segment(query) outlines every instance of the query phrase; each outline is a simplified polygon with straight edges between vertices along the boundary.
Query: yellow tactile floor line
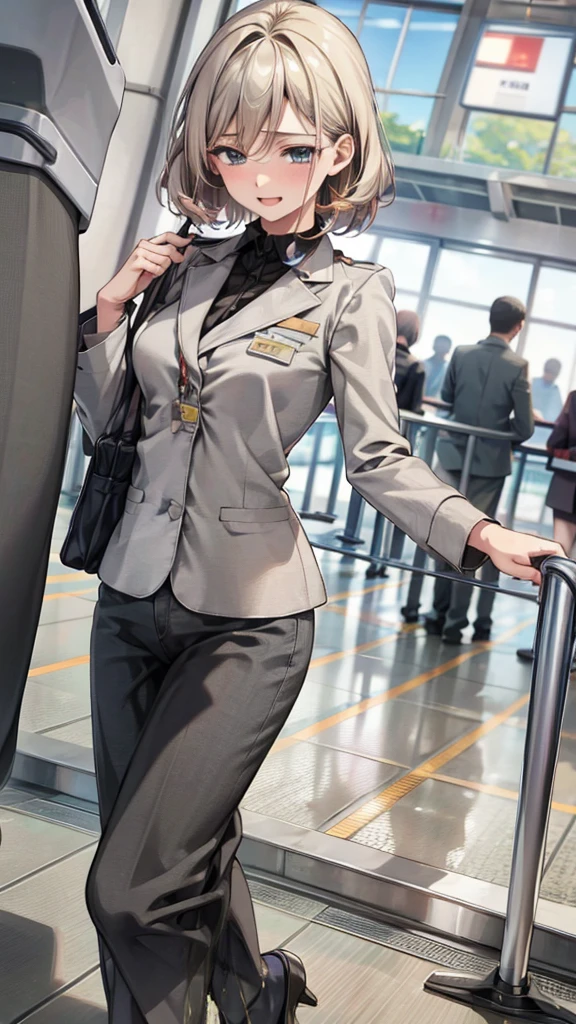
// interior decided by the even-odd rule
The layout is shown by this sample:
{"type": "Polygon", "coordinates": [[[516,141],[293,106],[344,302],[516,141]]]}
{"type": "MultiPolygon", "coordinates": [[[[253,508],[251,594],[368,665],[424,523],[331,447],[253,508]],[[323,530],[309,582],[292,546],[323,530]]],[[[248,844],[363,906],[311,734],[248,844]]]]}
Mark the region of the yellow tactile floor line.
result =
{"type": "Polygon", "coordinates": [[[28,678],[34,677],[38,676],[88,663],[90,659],[89,655],[80,656],[43,666],[39,666],[29,671],[28,678]]]}
{"type": "Polygon", "coordinates": [[[407,774],[327,831],[327,834],[348,839],[380,815],[387,811],[406,795],[432,776],[441,768],[498,727],[527,703],[530,695],[523,695],[506,709],[456,741],[440,753],[407,774]]]}
{"type": "Polygon", "coordinates": [[[95,587],[90,587],[79,590],[69,591],[49,594],[44,596],[43,601],[47,601],[66,598],[66,597],[81,596],[85,594],[94,593],[99,588],[95,587]]]}
{"type": "MultiPolygon", "coordinates": [[[[271,753],[277,753],[305,740],[312,738],[329,729],[374,707],[381,705],[417,688],[429,681],[470,660],[484,651],[492,649],[505,642],[536,620],[531,616],[502,634],[497,640],[478,644],[471,649],[403,683],[372,697],[367,698],[348,708],[336,713],[289,736],[278,740],[272,748],[271,753]]],[[[395,634],[348,651],[340,652],[317,659],[311,663],[311,667],[316,667],[367,649],[399,640],[403,634],[395,634]]],[[[406,627],[404,632],[410,630],[418,627],[406,627]]]]}
{"type": "Polygon", "coordinates": [[[53,575],[48,575],[46,578],[46,584],[51,584],[65,582],[69,582],[71,583],[80,580],[94,580],[94,574],[90,574],[83,571],[72,570],[72,571],[65,573],[53,575]]]}
{"type": "MultiPolygon", "coordinates": [[[[461,779],[437,773],[434,773],[428,777],[441,782],[473,790],[478,792],[511,800],[517,801],[519,795],[516,790],[510,790],[497,786],[480,782],[461,779]]],[[[571,815],[576,815],[576,806],[554,801],[552,803],[552,809],[571,815]]]]}
{"type": "Polygon", "coordinates": [[[373,612],[352,610],[346,606],[336,605],[326,605],[320,610],[337,614],[344,617],[348,617],[381,627],[398,629],[398,619],[386,619],[373,612]]]}
{"type": "MultiPolygon", "coordinates": [[[[387,811],[406,795],[426,780],[437,774],[445,765],[515,714],[528,703],[530,695],[526,694],[516,700],[507,708],[497,714],[450,745],[438,754],[393,783],[383,791],[327,830],[327,834],[348,839],[378,816],[387,811]]],[[[518,633],[527,626],[532,619],[518,624],[494,641],[478,646],[482,649],[492,649],[518,633]]],[[[569,805],[559,805],[557,809],[566,809],[569,805]]]]}
{"type": "MultiPolygon", "coordinates": [[[[407,584],[409,580],[396,580],[378,584],[374,584],[362,589],[346,591],[333,595],[329,598],[327,604],[330,605],[338,601],[354,597],[360,596],[379,591],[389,589],[397,589],[407,584]]],[[[325,605],[316,610],[321,610],[327,607],[325,605]]]]}

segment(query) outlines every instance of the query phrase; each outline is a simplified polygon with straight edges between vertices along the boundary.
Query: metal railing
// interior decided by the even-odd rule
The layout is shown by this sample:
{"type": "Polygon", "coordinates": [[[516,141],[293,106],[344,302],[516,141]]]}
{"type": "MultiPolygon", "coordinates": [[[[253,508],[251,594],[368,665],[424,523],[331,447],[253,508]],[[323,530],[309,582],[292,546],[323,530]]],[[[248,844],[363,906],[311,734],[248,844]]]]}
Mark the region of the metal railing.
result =
{"type": "Polygon", "coordinates": [[[575,640],[576,608],[576,562],[555,556],[545,560],[541,568],[543,580],[537,629],[529,708],[504,935],[499,967],[483,979],[473,976],[434,972],[425,983],[425,989],[478,1009],[529,1022],[576,1024],[576,1014],[540,991],[530,976],[529,961],[537,905],[542,879],[548,826],[575,640]]]}
{"type": "MultiPolygon", "coordinates": [[[[352,488],[343,531],[309,537],[314,547],[339,553],[368,562],[367,576],[386,575],[389,567],[413,572],[405,607],[408,616],[417,617],[424,576],[441,577],[461,582],[464,577],[472,586],[535,601],[535,595],[529,591],[509,588],[461,574],[430,568],[427,554],[417,546],[412,562],[402,560],[406,534],[376,511],[369,550],[360,532],[367,502],[359,493],[352,488]]],[[[476,443],[479,438],[502,441],[514,445],[519,453],[520,461],[512,480],[506,515],[507,525],[512,526],[527,460],[530,455],[547,456],[546,449],[538,445],[520,444],[518,438],[510,432],[501,432],[443,419],[428,414],[422,415],[400,410],[401,431],[413,443],[419,434],[420,457],[432,467],[439,432],[466,436],[459,489],[465,496],[469,486],[476,443]]],[[[343,470],[343,454],[338,432],[335,459],[329,497],[325,511],[311,511],[314,485],[322,439],[329,424],[336,425],[335,415],[324,412],[314,427],[320,436],[320,440],[315,439],[305,487],[301,513],[302,518],[333,522],[336,518],[336,500],[343,470]]],[[[434,403],[447,408],[445,403],[434,403]]]]}
{"type": "MultiPolygon", "coordinates": [[[[417,547],[411,563],[402,559],[406,535],[380,513],[376,511],[369,549],[360,533],[367,502],[352,488],[343,530],[335,533],[309,537],[313,546],[351,556],[367,562],[367,576],[387,575],[388,568],[414,571],[405,606],[409,614],[417,615],[425,575],[440,576],[460,581],[463,575],[430,568],[427,554],[417,547]]],[[[334,413],[323,412],[312,428],[312,450],[299,513],[302,519],[328,523],[336,523],[338,495],[344,470],[344,455],[334,413]],[[335,448],[327,500],[324,509],[313,509],[314,491],[321,459],[321,451],[329,427],[335,427],[335,448]]],[[[420,436],[420,457],[431,466],[433,461],[439,431],[467,437],[459,488],[464,495],[468,489],[477,438],[483,438],[518,443],[514,435],[435,417],[429,414],[422,415],[400,411],[402,431],[409,439],[420,436]]],[[[87,463],[82,446],[82,428],[75,412],[73,411],[66,465],[62,488],[62,496],[66,504],[74,504],[81,489],[87,463]]],[[[529,456],[547,456],[546,449],[536,445],[524,444],[517,448],[519,463],[513,476],[507,504],[506,521],[510,527],[513,523],[525,468],[529,456]]],[[[471,585],[533,600],[533,594],[515,589],[510,589],[466,576],[471,585]]],[[[429,402],[439,408],[450,409],[445,403],[433,399],[429,402]]]]}

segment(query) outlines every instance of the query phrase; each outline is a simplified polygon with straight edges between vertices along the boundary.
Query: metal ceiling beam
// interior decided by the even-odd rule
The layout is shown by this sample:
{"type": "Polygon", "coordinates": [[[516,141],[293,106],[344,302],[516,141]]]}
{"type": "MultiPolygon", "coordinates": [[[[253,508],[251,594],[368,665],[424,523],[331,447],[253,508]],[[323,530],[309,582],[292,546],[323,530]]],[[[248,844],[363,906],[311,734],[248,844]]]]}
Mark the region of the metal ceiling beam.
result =
{"type": "Polygon", "coordinates": [[[487,181],[488,196],[491,212],[493,216],[499,220],[509,221],[516,216],[512,199],[511,187],[507,183],[495,179],[487,181]]]}

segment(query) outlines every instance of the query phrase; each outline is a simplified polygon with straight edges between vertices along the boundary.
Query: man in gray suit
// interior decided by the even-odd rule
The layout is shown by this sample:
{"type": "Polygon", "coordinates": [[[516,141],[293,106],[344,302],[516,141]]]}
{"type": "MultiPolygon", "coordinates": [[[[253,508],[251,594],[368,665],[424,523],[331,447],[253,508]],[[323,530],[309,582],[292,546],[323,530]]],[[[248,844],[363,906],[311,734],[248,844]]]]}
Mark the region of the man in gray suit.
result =
{"type": "MultiPolygon", "coordinates": [[[[457,347],[447,370],[441,394],[442,399],[453,407],[451,417],[455,421],[500,431],[511,431],[520,443],[530,437],[534,428],[534,421],[527,363],[509,347],[524,325],[526,310],[521,300],[509,297],[495,299],[490,311],[490,336],[479,344],[457,347]]],[[[477,439],[475,446],[467,498],[490,517],[495,516],[506,477],[511,471],[512,446],[511,442],[477,439]]],[[[445,643],[460,644],[463,629],[468,625],[468,613],[472,589],[468,584],[436,579],[433,610],[426,618],[426,629],[429,634],[442,636],[445,643]]],[[[437,450],[443,479],[459,489],[467,436],[453,434],[439,440],[437,450]]],[[[483,590],[479,597],[473,641],[489,640],[492,622],[491,614],[495,593],[483,590]]],[[[489,560],[481,571],[485,582],[498,582],[498,571],[489,560]]]]}

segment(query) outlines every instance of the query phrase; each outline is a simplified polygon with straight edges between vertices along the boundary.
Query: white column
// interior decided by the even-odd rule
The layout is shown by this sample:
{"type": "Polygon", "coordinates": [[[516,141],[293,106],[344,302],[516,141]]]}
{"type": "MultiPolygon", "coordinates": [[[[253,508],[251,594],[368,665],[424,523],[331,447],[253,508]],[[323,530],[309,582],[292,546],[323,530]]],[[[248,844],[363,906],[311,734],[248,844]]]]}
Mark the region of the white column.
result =
{"type": "Polygon", "coordinates": [[[222,5],[214,0],[130,0],[126,13],[117,49],[120,62],[126,75],[126,90],[120,115],[109,149],[90,226],[80,240],[81,305],[83,309],[94,304],[97,291],[115,272],[139,237],[155,233],[162,211],[153,195],[155,180],[163,163],[165,141],[175,102],[196,54],[210,37],[220,20],[222,5]]]}

